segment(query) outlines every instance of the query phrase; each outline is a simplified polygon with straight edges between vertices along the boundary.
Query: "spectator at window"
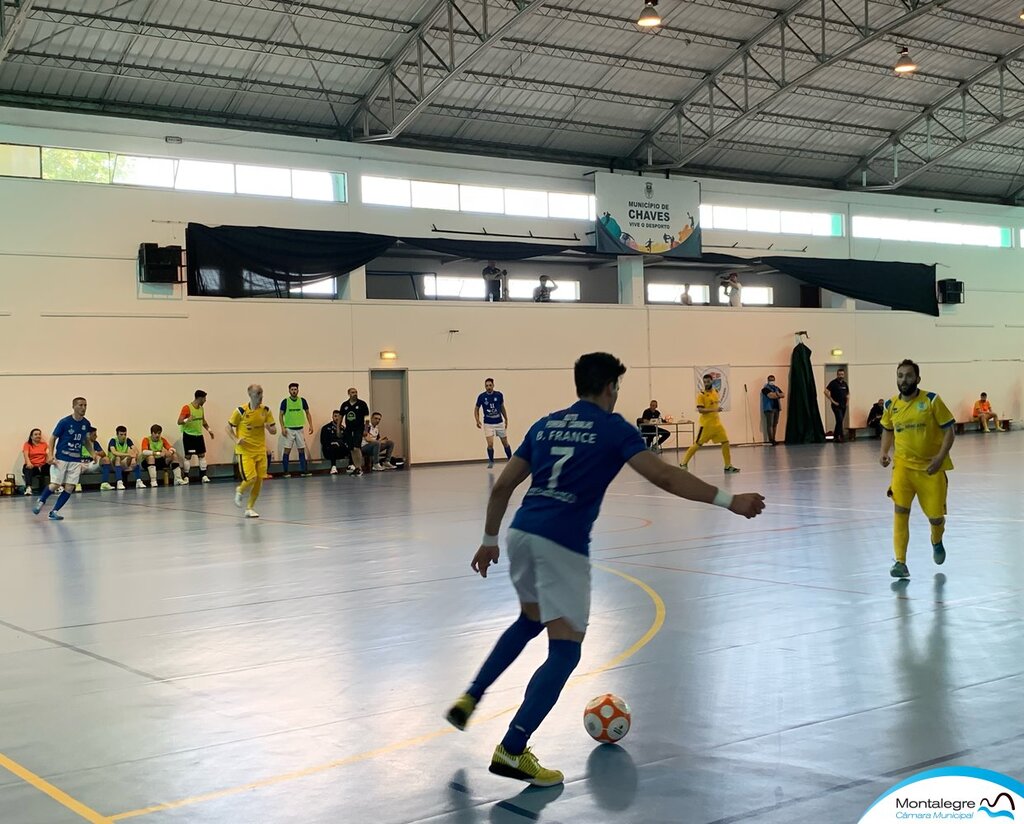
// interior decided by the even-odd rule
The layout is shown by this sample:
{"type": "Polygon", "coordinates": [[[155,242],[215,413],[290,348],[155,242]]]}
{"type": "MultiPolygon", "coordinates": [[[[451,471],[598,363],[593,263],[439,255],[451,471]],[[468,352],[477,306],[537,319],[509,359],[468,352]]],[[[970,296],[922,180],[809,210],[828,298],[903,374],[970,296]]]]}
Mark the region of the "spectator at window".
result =
{"type": "Polygon", "coordinates": [[[723,286],[726,292],[730,306],[737,307],[741,307],[741,297],[742,285],[738,280],[738,274],[733,271],[723,282],[723,286]]]}
{"type": "Polygon", "coordinates": [[[486,267],[482,271],[482,275],[484,279],[487,290],[485,300],[492,302],[498,302],[504,300],[507,296],[507,289],[502,289],[507,283],[507,270],[498,269],[495,261],[489,260],[486,267]]]}
{"type": "Polygon", "coordinates": [[[689,286],[685,285],[682,293],[679,299],[680,304],[688,306],[693,304],[693,300],[691,295],[689,293],[689,286]]]}
{"type": "Polygon", "coordinates": [[[395,446],[394,442],[381,434],[380,425],[382,418],[381,412],[374,412],[365,426],[362,449],[363,456],[371,459],[371,471],[378,471],[396,468],[391,463],[392,452],[395,446]]]}
{"type": "Polygon", "coordinates": [[[651,400],[648,408],[643,411],[640,420],[640,431],[649,449],[655,449],[659,452],[663,443],[670,437],[671,433],[667,430],[654,425],[661,422],[671,423],[671,419],[662,415],[659,409],[657,400],[651,400]],[[659,439],[655,448],[655,438],[659,439]]]}
{"type": "Polygon", "coordinates": [[[533,290],[533,298],[534,302],[551,302],[551,293],[558,288],[557,284],[545,275],[541,275],[539,279],[539,285],[533,290]]]}
{"type": "Polygon", "coordinates": [[[987,393],[982,392],[979,400],[975,402],[972,412],[972,418],[978,421],[981,427],[981,431],[985,433],[989,432],[989,421],[995,421],[995,431],[1000,431],[998,420],[998,416],[992,410],[991,404],[988,400],[987,393]]]}
{"type": "Polygon", "coordinates": [[[881,422],[884,412],[884,399],[880,398],[870,409],[867,418],[867,427],[873,430],[876,437],[881,437],[882,431],[882,426],[881,422]]]}
{"type": "Polygon", "coordinates": [[[330,475],[338,475],[337,461],[343,459],[348,463],[350,456],[350,450],[344,445],[344,426],[342,414],[339,410],[333,410],[332,415],[332,421],[324,425],[320,431],[320,438],[321,452],[323,459],[330,461],[330,475]]]}
{"type": "Polygon", "coordinates": [[[47,461],[47,444],[42,438],[42,431],[38,429],[32,429],[22,448],[24,462],[22,472],[25,485],[24,495],[28,496],[33,493],[33,483],[36,478],[40,478],[40,488],[47,486],[49,482],[49,465],[47,461]]]}

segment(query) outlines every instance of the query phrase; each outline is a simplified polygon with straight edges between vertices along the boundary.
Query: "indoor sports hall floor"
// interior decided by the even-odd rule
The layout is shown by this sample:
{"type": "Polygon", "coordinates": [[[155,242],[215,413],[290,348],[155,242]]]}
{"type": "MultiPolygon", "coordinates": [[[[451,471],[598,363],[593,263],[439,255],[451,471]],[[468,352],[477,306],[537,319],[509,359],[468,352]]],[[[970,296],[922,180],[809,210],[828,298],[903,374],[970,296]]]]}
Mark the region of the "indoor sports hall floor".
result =
{"type": "Polygon", "coordinates": [[[31,516],[29,499],[0,499],[0,823],[41,824],[88,821],[377,824],[509,822],[596,823],[855,822],[877,796],[905,775],[936,765],[971,764],[1021,777],[1024,760],[1024,510],[1021,487],[1024,434],[961,436],[954,447],[946,566],[931,563],[926,521],[913,515],[909,585],[891,582],[890,507],[875,440],[840,446],[735,449],[742,475],[722,479],[718,450],[706,449],[696,461],[698,474],[736,490],[762,489],[769,509],[755,522],[668,497],[626,469],[611,489],[593,538],[595,609],[578,674],[532,743],[543,761],[566,772],[565,788],[534,790],[487,773],[488,758],[546,645],[538,640],[481,704],[478,724],[456,734],[440,718],[516,610],[504,563],[484,582],[467,565],[478,543],[490,473],[480,464],[266,483],[259,522],[243,521],[228,483],[75,496],[62,524],[31,516]],[[582,729],[582,707],[590,697],[610,690],[628,699],[635,726],[621,746],[598,747],[582,729]]]}

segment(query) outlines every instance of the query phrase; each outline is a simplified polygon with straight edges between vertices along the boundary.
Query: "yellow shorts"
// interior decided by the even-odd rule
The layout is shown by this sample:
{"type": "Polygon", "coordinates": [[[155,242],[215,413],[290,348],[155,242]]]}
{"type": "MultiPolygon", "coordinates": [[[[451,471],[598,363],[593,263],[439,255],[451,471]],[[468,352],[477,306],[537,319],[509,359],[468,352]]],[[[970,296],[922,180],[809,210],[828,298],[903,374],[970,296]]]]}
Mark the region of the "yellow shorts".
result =
{"type": "Polygon", "coordinates": [[[241,476],[243,481],[255,480],[261,480],[267,473],[267,458],[265,452],[256,453],[240,452],[238,458],[241,476]]]}
{"type": "Polygon", "coordinates": [[[720,444],[728,442],[728,436],[724,428],[720,423],[707,426],[701,426],[698,432],[696,440],[697,445],[702,445],[711,442],[720,444]]]}
{"type": "Polygon", "coordinates": [[[942,471],[930,476],[925,470],[916,470],[897,465],[894,469],[888,495],[898,507],[909,509],[916,495],[922,510],[929,519],[937,519],[945,516],[947,499],[948,481],[946,472],[942,471]]]}

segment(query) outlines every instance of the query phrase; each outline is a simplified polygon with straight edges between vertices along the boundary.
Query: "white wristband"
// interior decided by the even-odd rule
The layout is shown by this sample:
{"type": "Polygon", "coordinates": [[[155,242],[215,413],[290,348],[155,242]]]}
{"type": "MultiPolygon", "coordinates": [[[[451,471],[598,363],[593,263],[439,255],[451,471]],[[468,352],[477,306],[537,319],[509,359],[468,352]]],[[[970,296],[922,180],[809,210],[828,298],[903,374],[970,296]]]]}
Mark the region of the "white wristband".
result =
{"type": "Polygon", "coordinates": [[[498,547],[498,535],[491,536],[484,533],[481,541],[481,545],[485,547],[498,547]]]}
{"type": "Polygon", "coordinates": [[[720,488],[718,488],[713,499],[712,503],[717,506],[728,509],[731,505],[733,501],[733,495],[720,488]]]}

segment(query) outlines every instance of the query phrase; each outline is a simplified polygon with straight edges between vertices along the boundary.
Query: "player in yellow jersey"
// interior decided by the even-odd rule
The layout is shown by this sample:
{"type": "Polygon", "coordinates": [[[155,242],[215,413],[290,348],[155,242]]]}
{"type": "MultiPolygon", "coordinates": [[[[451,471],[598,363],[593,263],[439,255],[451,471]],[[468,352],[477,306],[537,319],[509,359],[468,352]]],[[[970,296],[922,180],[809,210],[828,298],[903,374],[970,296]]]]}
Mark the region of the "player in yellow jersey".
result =
{"type": "Polygon", "coordinates": [[[259,518],[253,507],[261,491],[262,481],[267,469],[265,432],[269,431],[273,436],[278,433],[271,411],[262,404],[263,390],[261,386],[253,384],[248,387],[249,403],[246,407],[239,407],[232,413],[227,429],[229,435],[235,443],[235,452],[238,458],[242,481],[236,490],[235,505],[242,508],[244,492],[249,491],[248,504],[245,511],[245,518],[259,518]]]}
{"type": "Polygon", "coordinates": [[[949,454],[955,438],[954,428],[955,418],[937,394],[919,390],[920,370],[916,363],[906,358],[898,365],[896,376],[900,394],[885,402],[883,415],[880,463],[884,467],[895,465],[888,494],[894,502],[894,546],[895,560],[890,572],[892,578],[910,578],[906,560],[909,538],[909,512],[915,496],[930,523],[934,563],[942,565],[946,557],[943,538],[945,523],[947,488],[947,472],[954,469],[949,454]],[[895,461],[891,461],[889,454],[895,442],[895,461]]]}
{"type": "Polygon", "coordinates": [[[689,462],[700,447],[708,441],[721,444],[725,473],[729,474],[741,471],[731,464],[731,456],[728,436],[719,418],[721,408],[719,395],[713,384],[711,375],[703,375],[704,391],[698,394],[696,401],[697,409],[700,414],[699,420],[700,426],[696,440],[687,451],[680,466],[687,470],[689,462]]]}

